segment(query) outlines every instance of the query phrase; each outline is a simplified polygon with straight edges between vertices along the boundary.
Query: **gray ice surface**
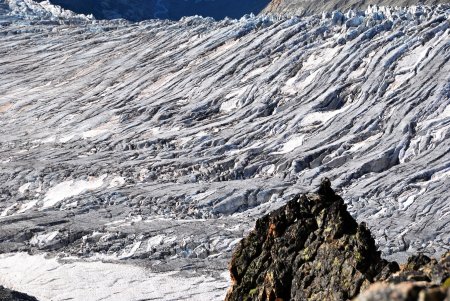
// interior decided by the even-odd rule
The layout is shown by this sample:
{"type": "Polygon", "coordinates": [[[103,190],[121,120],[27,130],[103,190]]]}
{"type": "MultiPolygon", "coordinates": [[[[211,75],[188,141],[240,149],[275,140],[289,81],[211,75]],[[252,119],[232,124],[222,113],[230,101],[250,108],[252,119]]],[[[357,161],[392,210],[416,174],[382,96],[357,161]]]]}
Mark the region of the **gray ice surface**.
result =
{"type": "Polygon", "coordinates": [[[158,272],[194,269],[218,277],[225,269],[234,246],[252,227],[256,218],[285,203],[292,194],[316,188],[320,178],[327,176],[348,203],[350,211],[359,221],[367,221],[385,257],[401,259],[413,252],[421,251],[435,256],[450,248],[450,45],[450,9],[448,5],[401,8],[372,8],[363,13],[333,13],[303,18],[252,17],[217,22],[199,17],[188,17],[178,22],[155,20],[138,23],[119,21],[98,21],[27,0],[0,1],[0,252],[49,252],[54,255],[137,263],[158,272]]]}

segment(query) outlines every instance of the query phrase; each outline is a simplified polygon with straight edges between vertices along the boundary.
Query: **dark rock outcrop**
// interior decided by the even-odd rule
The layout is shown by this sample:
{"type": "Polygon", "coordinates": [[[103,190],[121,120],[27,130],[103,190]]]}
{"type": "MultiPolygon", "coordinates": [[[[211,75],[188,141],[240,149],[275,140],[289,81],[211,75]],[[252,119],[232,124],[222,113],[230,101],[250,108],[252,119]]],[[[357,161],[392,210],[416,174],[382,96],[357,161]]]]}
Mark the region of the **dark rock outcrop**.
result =
{"type": "Polygon", "coordinates": [[[329,179],[324,179],[318,192],[297,196],[282,207],[257,221],[254,231],[239,244],[232,258],[230,269],[233,284],[226,297],[226,301],[251,300],[345,300],[355,298],[363,288],[378,280],[383,280],[399,269],[398,265],[382,259],[373,239],[364,223],[358,224],[348,212],[343,200],[331,190],[329,179]]]}
{"type": "Polygon", "coordinates": [[[3,301],[38,301],[37,299],[26,294],[11,290],[6,288],[2,286],[0,286],[0,300],[3,301]]]}
{"type": "Polygon", "coordinates": [[[386,301],[390,300],[395,301],[446,301],[450,300],[450,251],[442,256],[441,260],[431,259],[423,255],[414,256],[410,257],[407,263],[401,271],[391,276],[384,282],[373,284],[356,298],[355,301],[386,301]]]}
{"type": "Polygon", "coordinates": [[[389,262],[381,258],[370,232],[363,223],[358,224],[347,211],[343,200],[335,194],[328,179],[324,179],[317,193],[312,193],[296,196],[284,206],[257,221],[254,231],[247,237],[243,239],[235,251],[230,266],[231,277],[233,282],[225,301],[260,300],[280,301],[287,300],[321,300],[390,301],[450,301],[450,252],[442,256],[440,261],[428,257],[422,254],[410,257],[407,262],[400,268],[396,262],[389,262]]]}

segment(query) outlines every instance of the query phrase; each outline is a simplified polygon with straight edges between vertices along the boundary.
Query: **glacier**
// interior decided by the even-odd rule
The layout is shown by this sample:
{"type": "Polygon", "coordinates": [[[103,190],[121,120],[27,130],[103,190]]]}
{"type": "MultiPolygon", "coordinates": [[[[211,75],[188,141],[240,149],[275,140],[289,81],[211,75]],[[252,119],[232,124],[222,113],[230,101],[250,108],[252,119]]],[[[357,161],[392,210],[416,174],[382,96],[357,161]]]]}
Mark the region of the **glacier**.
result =
{"type": "MultiPolygon", "coordinates": [[[[118,263],[144,267],[157,274],[197,271],[192,283],[215,277],[220,284],[233,247],[252,228],[256,218],[284,204],[292,195],[315,188],[322,177],[330,178],[336,191],[347,201],[350,211],[358,220],[366,221],[385,257],[400,260],[418,251],[436,256],[450,249],[450,79],[450,5],[395,7],[370,6],[366,11],[331,12],[307,17],[284,17],[273,15],[248,15],[238,20],[228,19],[220,21],[196,16],[183,18],[179,21],[151,20],[135,23],[124,20],[96,20],[93,16],[76,14],[46,2],[37,3],[31,0],[0,0],[0,252],[0,270],[9,272],[0,278],[0,284],[11,283],[14,269],[9,258],[29,259],[21,251],[74,260],[77,264],[106,262],[114,271],[118,263]]],[[[223,298],[226,286],[206,285],[204,299],[223,298]]],[[[36,287],[36,277],[31,277],[24,287],[36,287]]],[[[55,296],[41,297],[45,300],[60,300],[55,296]]]]}

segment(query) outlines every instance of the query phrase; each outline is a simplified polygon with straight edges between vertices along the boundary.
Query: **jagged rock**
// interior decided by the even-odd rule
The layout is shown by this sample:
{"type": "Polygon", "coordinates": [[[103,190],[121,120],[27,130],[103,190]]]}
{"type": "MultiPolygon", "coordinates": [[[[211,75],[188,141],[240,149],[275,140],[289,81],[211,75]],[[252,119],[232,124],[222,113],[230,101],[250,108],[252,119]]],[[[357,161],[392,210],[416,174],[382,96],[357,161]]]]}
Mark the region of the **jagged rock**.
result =
{"type": "Polygon", "coordinates": [[[255,230],[243,239],[235,251],[230,266],[232,284],[225,301],[242,300],[348,300],[354,298],[355,301],[450,301],[450,252],[442,256],[440,261],[428,257],[423,254],[411,256],[401,269],[396,262],[389,262],[381,258],[370,232],[363,223],[359,224],[350,216],[342,199],[335,194],[328,179],[324,179],[317,193],[312,193],[296,196],[284,206],[257,221],[255,230]]]}
{"type": "Polygon", "coordinates": [[[37,301],[37,299],[26,294],[11,290],[6,288],[2,286],[0,286],[0,300],[3,301],[37,301]]]}
{"type": "Polygon", "coordinates": [[[226,297],[226,301],[241,300],[346,300],[357,296],[361,289],[374,281],[386,279],[393,272],[398,271],[398,265],[382,259],[369,230],[364,223],[358,224],[347,211],[343,199],[336,195],[331,188],[329,179],[324,179],[318,192],[296,196],[284,206],[258,220],[254,231],[241,241],[231,260],[230,271],[233,284],[226,297]]]}
{"type": "Polygon", "coordinates": [[[354,301],[387,301],[391,300],[396,301],[446,301],[450,300],[450,251],[443,256],[439,262],[435,259],[431,259],[423,255],[419,255],[410,257],[407,263],[401,271],[389,277],[385,283],[376,283],[372,285],[365,291],[358,296],[354,301]]]}

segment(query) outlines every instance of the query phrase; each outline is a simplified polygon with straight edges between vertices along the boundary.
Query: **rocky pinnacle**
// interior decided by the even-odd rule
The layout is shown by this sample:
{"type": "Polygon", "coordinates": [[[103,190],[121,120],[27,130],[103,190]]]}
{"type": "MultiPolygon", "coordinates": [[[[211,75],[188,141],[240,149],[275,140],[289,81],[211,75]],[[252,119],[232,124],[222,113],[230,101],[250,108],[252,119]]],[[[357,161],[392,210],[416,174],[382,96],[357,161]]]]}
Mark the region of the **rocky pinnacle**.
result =
{"type": "Polygon", "coordinates": [[[245,238],[240,243],[234,252],[230,265],[232,284],[225,301],[276,300],[325,300],[342,301],[355,298],[372,283],[381,281],[384,283],[373,286],[356,300],[417,300],[415,299],[383,299],[383,296],[393,296],[404,288],[409,288],[406,295],[417,296],[421,290],[424,296],[443,296],[436,299],[419,299],[442,301],[446,298],[450,277],[449,253],[440,263],[423,255],[412,257],[399,273],[400,267],[396,262],[389,262],[381,258],[380,253],[376,248],[374,239],[364,223],[358,224],[349,214],[342,198],[336,195],[331,188],[329,179],[324,179],[317,193],[309,193],[296,196],[284,206],[258,220],[255,229],[245,238]],[[425,283],[415,283],[411,281],[425,281],[425,283]],[[403,286],[394,286],[401,282],[403,286]]]}

